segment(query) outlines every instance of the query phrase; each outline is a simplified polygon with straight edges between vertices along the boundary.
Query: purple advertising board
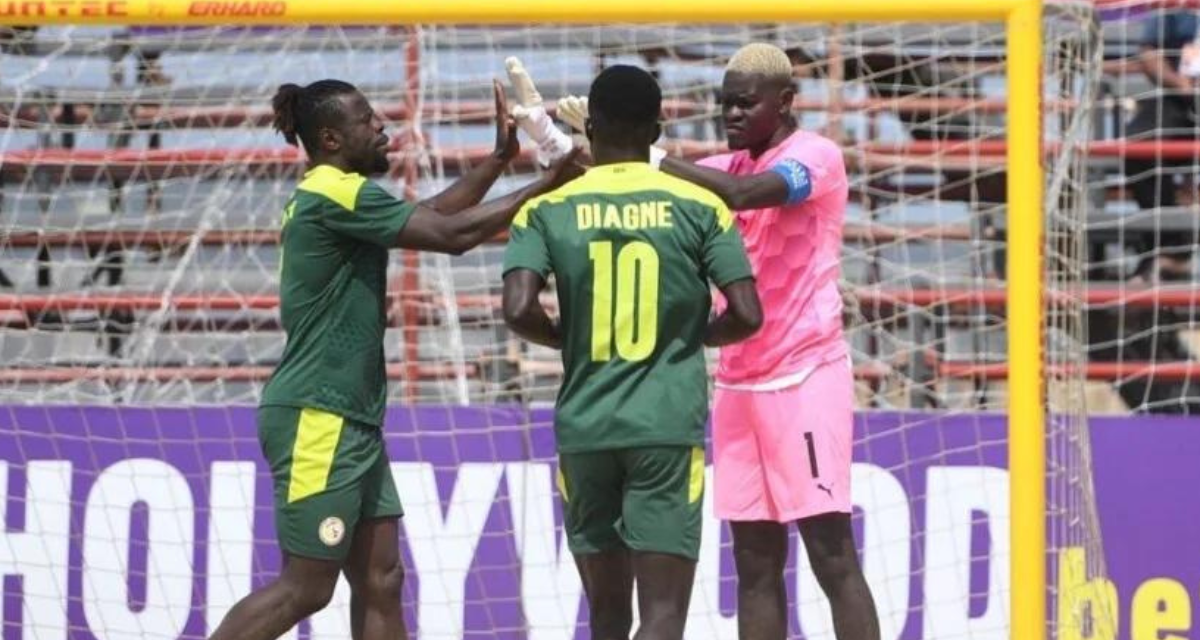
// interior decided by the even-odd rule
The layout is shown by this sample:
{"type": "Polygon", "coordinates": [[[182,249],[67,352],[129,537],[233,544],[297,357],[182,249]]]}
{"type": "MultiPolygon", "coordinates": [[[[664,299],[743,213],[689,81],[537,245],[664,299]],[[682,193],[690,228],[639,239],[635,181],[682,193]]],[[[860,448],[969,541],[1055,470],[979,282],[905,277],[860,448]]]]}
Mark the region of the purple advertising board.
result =
{"type": "MultiPolygon", "coordinates": [[[[3,640],[177,638],[204,638],[239,597],[270,580],[280,567],[271,514],[271,486],[257,445],[254,408],[141,408],[0,406],[0,572],[3,576],[3,640]]],[[[586,612],[576,571],[563,542],[554,474],[555,456],[550,412],[512,406],[460,407],[392,407],[385,432],[397,486],[405,507],[403,550],[407,573],[404,598],[408,620],[419,638],[586,638],[586,612]]],[[[946,415],[872,412],[858,416],[852,494],[864,567],[879,609],[883,640],[929,640],[942,637],[1007,638],[1009,580],[1008,575],[1008,487],[1004,416],[989,414],[946,415]]],[[[1195,419],[1105,418],[1091,420],[1095,488],[1108,570],[1101,583],[1119,614],[1119,637],[1191,637],[1193,599],[1200,597],[1200,506],[1193,496],[1200,483],[1200,427],[1195,419]]],[[[686,637],[736,638],[733,568],[727,532],[706,506],[705,533],[686,637]]],[[[795,535],[787,580],[793,635],[811,640],[833,637],[828,612],[795,535]]],[[[288,634],[289,639],[348,639],[348,588],[341,584],[330,607],[288,634]]],[[[1059,637],[1112,637],[1081,631],[1059,637]]]]}

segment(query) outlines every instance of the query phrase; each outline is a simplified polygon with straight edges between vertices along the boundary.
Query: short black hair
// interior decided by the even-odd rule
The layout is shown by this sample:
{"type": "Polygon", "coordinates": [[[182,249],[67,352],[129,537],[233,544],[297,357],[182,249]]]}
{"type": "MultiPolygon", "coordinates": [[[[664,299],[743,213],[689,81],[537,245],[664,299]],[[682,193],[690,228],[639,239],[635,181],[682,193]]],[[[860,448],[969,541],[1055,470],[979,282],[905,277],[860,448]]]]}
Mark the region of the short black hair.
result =
{"type": "Polygon", "coordinates": [[[596,77],[590,88],[588,107],[590,117],[607,124],[624,125],[656,124],[660,116],[662,99],[661,89],[653,76],[639,67],[628,65],[615,65],[606,68],[596,77]]]}
{"type": "Polygon", "coordinates": [[[301,142],[310,154],[316,151],[316,134],[323,127],[337,127],[342,114],[343,107],[340,96],[356,93],[358,89],[350,83],[338,80],[327,79],[315,82],[303,87],[290,83],[280,86],[272,100],[274,128],[284,135],[286,142],[294,145],[301,142]]]}

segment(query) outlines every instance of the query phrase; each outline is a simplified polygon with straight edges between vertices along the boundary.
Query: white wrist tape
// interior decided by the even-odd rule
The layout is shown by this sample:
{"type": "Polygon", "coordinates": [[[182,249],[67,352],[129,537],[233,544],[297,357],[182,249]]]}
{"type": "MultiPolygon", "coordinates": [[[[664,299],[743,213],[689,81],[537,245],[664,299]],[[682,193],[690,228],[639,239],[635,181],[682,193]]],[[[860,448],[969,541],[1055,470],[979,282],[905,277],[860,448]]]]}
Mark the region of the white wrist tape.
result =
{"type": "Polygon", "coordinates": [[[547,167],[556,161],[564,157],[572,150],[573,146],[571,138],[554,127],[552,134],[543,142],[538,145],[537,154],[538,163],[543,167],[547,167]]]}
{"type": "Polygon", "coordinates": [[[650,146],[649,164],[655,169],[659,169],[662,161],[665,158],[667,154],[666,150],[657,146],[650,146]]]}
{"type": "Polygon", "coordinates": [[[513,107],[512,113],[518,125],[537,145],[537,159],[540,165],[545,167],[569,153],[572,148],[573,144],[569,136],[557,128],[543,106],[539,105],[531,107],[513,107]]]}

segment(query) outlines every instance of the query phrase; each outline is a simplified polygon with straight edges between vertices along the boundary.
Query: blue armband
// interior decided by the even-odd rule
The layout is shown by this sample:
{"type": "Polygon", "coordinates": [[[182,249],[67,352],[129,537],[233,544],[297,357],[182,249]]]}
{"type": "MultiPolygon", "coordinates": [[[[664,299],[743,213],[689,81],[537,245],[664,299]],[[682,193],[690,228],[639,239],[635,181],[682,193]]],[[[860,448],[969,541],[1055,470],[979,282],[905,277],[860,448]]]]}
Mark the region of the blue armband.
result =
{"type": "Polygon", "coordinates": [[[783,177],[788,187],[787,205],[793,205],[803,201],[812,193],[812,182],[810,172],[806,166],[793,159],[786,159],[771,167],[769,170],[783,177]]]}

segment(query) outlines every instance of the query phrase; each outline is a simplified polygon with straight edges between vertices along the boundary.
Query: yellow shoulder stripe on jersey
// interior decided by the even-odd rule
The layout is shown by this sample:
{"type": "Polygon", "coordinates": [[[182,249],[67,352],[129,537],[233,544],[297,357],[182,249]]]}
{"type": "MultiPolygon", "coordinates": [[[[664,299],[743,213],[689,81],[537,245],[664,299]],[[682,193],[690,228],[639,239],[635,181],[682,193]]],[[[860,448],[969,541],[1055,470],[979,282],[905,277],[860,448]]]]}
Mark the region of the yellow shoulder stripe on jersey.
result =
{"type": "Polygon", "coordinates": [[[722,201],[715,210],[717,221],[722,231],[726,231],[733,225],[733,217],[732,213],[722,201]]]}
{"type": "Polygon", "coordinates": [[[538,205],[538,199],[534,199],[526,202],[519,210],[512,222],[512,226],[524,228],[528,226],[529,217],[532,209],[538,205]]]}
{"type": "Polygon", "coordinates": [[[513,221],[513,226],[522,227],[526,227],[529,223],[529,219],[537,208],[545,203],[558,203],[563,201],[571,194],[563,192],[568,190],[574,183],[580,181],[577,180],[567,184],[554,191],[536,197],[527,201],[518,212],[513,221]]]}
{"type": "Polygon", "coordinates": [[[709,207],[713,210],[722,231],[728,230],[733,225],[733,216],[727,205],[714,193],[704,188],[676,177],[662,174],[669,182],[669,187],[665,184],[663,188],[680,197],[695,201],[709,207]]]}
{"type": "Polygon", "coordinates": [[[298,189],[326,197],[349,211],[353,212],[359,191],[366,182],[366,178],[356,173],[347,173],[329,165],[319,165],[306,173],[302,182],[298,185],[298,189]]]}

